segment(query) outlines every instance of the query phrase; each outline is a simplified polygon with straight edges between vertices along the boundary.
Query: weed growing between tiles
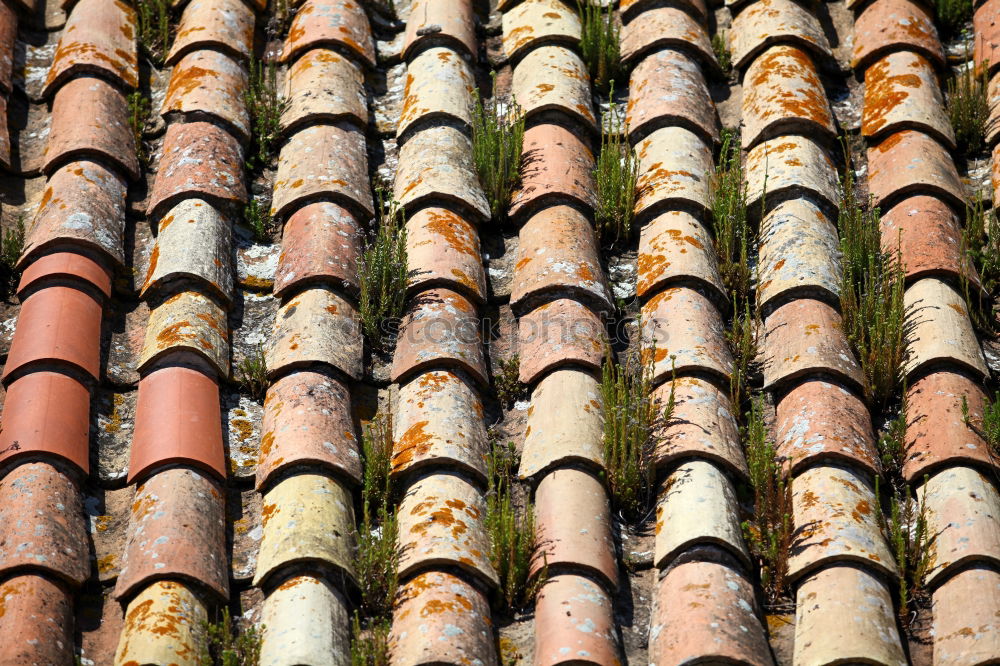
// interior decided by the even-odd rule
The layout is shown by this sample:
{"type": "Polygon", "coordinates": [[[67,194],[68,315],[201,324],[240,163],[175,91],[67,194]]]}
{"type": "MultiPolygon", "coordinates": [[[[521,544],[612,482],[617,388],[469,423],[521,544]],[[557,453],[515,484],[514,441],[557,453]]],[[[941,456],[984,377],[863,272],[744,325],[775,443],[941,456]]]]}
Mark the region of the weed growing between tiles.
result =
{"type": "MultiPolygon", "coordinates": [[[[600,150],[593,173],[596,186],[595,222],[599,238],[602,243],[612,247],[628,243],[634,232],[633,225],[639,170],[639,162],[625,135],[619,132],[602,133],[600,150]]],[[[603,127],[623,127],[624,125],[620,107],[612,101],[603,127]]],[[[613,100],[613,81],[609,97],[613,100]]]]}
{"type": "Polygon", "coordinates": [[[977,195],[971,203],[967,203],[965,221],[960,242],[960,255],[966,257],[979,278],[982,289],[971,283],[963,271],[961,278],[961,285],[970,316],[979,333],[992,337],[996,335],[1000,327],[994,311],[993,304],[1000,288],[1000,222],[994,209],[988,209],[981,195],[977,195]]]}
{"type": "Polygon", "coordinates": [[[497,366],[494,372],[494,386],[498,400],[505,409],[510,409],[517,400],[524,398],[527,394],[527,385],[518,380],[520,362],[519,355],[515,354],[508,359],[501,358],[497,360],[497,366]]]}
{"type": "Polygon", "coordinates": [[[253,240],[258,243],[264,243],[268,241],[273,231],[274,222],[269,210],[269,204],[266,200],[256,197],[252,197],[244,208],[244,223],[249,228],[252,233],[253,240]]]}
{"type": "Polygon", "coordinates": [[[8,298],[14,293],[21,273],[16,270],[16,265],[24,249],[25,233],[24,218],[23,214],[17,217],[12,228],[4,230],[0,239],[0,287],[3,291],[3,297],[8,298]]]}
{"type": "Polygon", "coordinates": [[[369,623],[368,628],[363,628],[360,619],[356,613],[352,621],[352,640],[350,648],[351,666],[389,666],[389,636],[392,623],[388,620],[379,620],[369,623]]]}
{"type": "Polygon", "coordinates": [[[973,10],[973,0],[934,0],[933,5],[937,22],[942,31],[942,38],[947,39],[959,35],[972,18],[973,10]]]}
{"type": "Polygon", "coordinates": [[[244,94],[244,101],[249,115],[252,137],[252,145],[247,162],[248,169],[262,169],[271,166],[276,156],[276,146],[280,125],[280,118],[289,102],[278,92],[276,63],[272,60],[265,62],[253,56],[249,63],[248,87],[244,94]]]}
{"type": "Polygon", "coordinates": [[[170,35],[171,31],[169,10],[171,4],[170,0],[139,0],[136,6],[137,12],[139,46],[148,59],[157,67],[162,67],[170,46],[170,35]]]}
{"type": "Polygon", "coordinates": [[[963,421],[984,439],[987,445],[992,459],[996,463],[1000,462],[1000,392],[996,392],[991,400],[987,397],[983,410],[983,415],[978,421],[971,418],[970,411],[967,399],[963,395],[962,402],[963,421]]]}
{"type": "Polygon", "coordinates": [[[266,356],[262,345],[258,344],[255,348],[239,360],[236,367],[237,382],[242,392],[258,402],[263,402],[268,386],[266,356]]]}
{"type": "Polygon", "coordinates": [[[407,259],[405,217],[402,207],[384,189],[376,188],[378,210],[377,229],[369,237],[358,262],[360,291],[358,312],[364,334],[371,345],[377,349],[382,349],[393,324],[402,316],[405,304],[407,280],[407,259]]]}
{"type": "Polygon", "coordinates": [[[728,31],[721,31],[713,35],[711,44],[718,63],[725,75],[729,75],[732,68],[732,59],[730,50],[728,44],[728,31]]]}
{"type": "Polygon", "coordinates": [[[150,122],[151,104],[149,97],[140,91],[137,91],[127,95],[128,121],[134,144],[135,152],[140,168],[146,168],[149,164],[149,155],[144,138],[144,134],[149,127],[150,122]]]}
{"type": "Polygon", "coordinates": [[[988,83],[988,64],[978,68],[970,62],[947,81],[947,109],[954,132],[959,151],[969,157],[983,153],[986,147],[985,138],[989,120],[988,83]]]}
{"type": "Polygon", "coordinates": [[[232,620],[228,608],[223,608],[219,619],[215,622],[204,622],[203,627],[206,638],[200,657],[200,666],[255,666],[259,663],[262,640],[260,631],[250,623],[240,626],[232,620]]]}
{"type": "Polygon", "coordinates": [[[491,213],[493,220],[502,220],[506,214],[513,191],[519,181],[525,125],[524,115],[520,106],[512,99],[504,104],[497,100],[485,101],[477,88],[472,113],[472,145],[473,159],[480,183],[490,204],[491,213]]]}
{"type": "Polygon", "coordinates": [[[593,84],[599,92],[608,93],[620,70],[620,27],[614,13],[613,5],[604,7],[592,0],[577,0],[577,7],[582,25],[580,47],[582,58],[588,67],[593,84]]]}

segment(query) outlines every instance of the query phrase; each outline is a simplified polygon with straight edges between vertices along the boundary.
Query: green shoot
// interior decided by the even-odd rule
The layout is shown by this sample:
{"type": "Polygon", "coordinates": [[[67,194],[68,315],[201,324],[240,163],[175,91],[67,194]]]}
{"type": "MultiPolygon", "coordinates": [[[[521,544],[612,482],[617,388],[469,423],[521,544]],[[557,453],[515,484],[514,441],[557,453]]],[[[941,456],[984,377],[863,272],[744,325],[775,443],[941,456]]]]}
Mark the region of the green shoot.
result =
{"type": "Polygon", "coordinates": [[[512,194],[519,181],[525,122],[521,107],[514,101],[503,104],[498,101],[484,102],[477,88],[472,117],[472,131],[473,157],[480,183],[489,202],[493,219],[501,221],[505,218],[512,194]]]}
{"type": "Polygon", "coordinates": [[[620,27],[615,17],[613,6],[603,7],[592,0],[577,0],[577,6],[582,26],[580,48],[583,61],[588,67],[594,86],[601,92],[607,92],[611,89],[612,83],[618,76],[620,69],[620,27]]]}
{"type": "MultiPolygon", "coordinates": [[[[594,170],[597,204],[595,210],[595,220],[599,238],[608,245],[628,242],[633,234],[633,224],[639,172],[639,162],[627,139],[622,133],[614,132],[602,135],[600,152],[594,170]]],[[[619,127],[621,111],[618,106],[612,101],[608,113],[610,119],[604,123],[604,127],[619,127]]]]}
{"type": "Polygon", "coordinates": [[[383,189],[376,189],[379,212],[378,227],[361,255],[358,266],[360,287],[359,312],[362,328],[370,343],[377,348],[381,348],[388,323],[394,323],[403,313],[408,279],[405,218],[403,208],[395,201],[390,199],[383,189]]]}

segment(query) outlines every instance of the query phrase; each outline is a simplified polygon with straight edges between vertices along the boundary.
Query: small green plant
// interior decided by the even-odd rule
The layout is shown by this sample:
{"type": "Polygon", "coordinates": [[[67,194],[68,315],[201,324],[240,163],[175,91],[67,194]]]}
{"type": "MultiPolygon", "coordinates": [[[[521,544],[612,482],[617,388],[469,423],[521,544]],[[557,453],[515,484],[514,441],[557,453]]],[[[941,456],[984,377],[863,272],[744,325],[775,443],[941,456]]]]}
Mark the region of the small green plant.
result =
{"type": "Polygon", "coordinates": [[[270,214],[269,206],[267,202],[257,197],[252,197],[244,209],[244,220],[246,225],[252,233],[253,240],[258,243],[266,243],[270,241],[274,223],[273,219],[270,214]]]}
{"type": "Polygon", "coordinates": [[[144,134],[149,124],[151,105],[149,98],[141,92],[137,91],[127,95],[128,122],[133,138],[134,148],[137,160],[141,169],[149,165],[149,155],[144,138],[144,134]]]}
{"type": "Polygon", "coordinates": [[[252,398],[260,403],[264,400],[268,385],[268,372],[265,353],[262,345],[258,344],[251,352],[241,358],[237,366],[237,380],[242,390],[252,398]]]}
{"type": "Polygon", "coordinates": [[[719,160],[711,180],[711,202],[714,231],[714,242],[719,262],[720,275],[724,285],[733,298],[734,311],[743,310],[743,304],[751,300],[753,279],[749,258],[756,245],[756,233],[749,221],[747,208],[748,192],[741,159],[739,132],[724,129],[719,160]]]}
{"type": "Polygon", "coordinates": [[[261,634],[255,626],[246,623],[241,629],[232,621],[228,608],[223,608],[220,619],[212,623],[204,622],[203,627],[206,637],[206,643],[203,647],[200,659],[202,666],[255,666],[259,663],[261,648],[261,634]]]}
{"type": "Polygon", "coordinates": [[[959,35],[972,17],[973,0],[934,0],[933,4],[938,23],[942,29],[943,37],[948,38],[959,35]]]}
{"type": "MultiPolygon", "coordinates": [[[[877,517],[892,550],[899,574],[899,603],[898,614],[901,620],[906,620],[910,613],[910,606],[915,601],[921,601],[926,594],[924,587],[925,579],[933,564],[935,536],[928,531],[926,507],[922,497],[918,500],[912,497],[908,486],[903,485],[892,489],[889,499],[890,510],[888,516],[882,511],[881,504],[877,503],[877,517]]],[[[880,482],[876,477],[876,495],[880,496],[880,482]]]]}
{"type": "Polygon", "coordinates": [[[280,129],[280,119],[289,102],[278,92],[276,63],[272,60],[265,63],[252,56],[250,60],[248,86],[244,94],[244,102],[249,113],[252,136],[252,146],[247,163],[248,168],[265,168],[271,165],[275,156],[275,145],[280,129]]]}
{"type": "Polygon", "coordinates": [[[974,421],[971,416],[967,398],[963,396],[962,401],[962,409],[964,422],[984,439],[994,462],[1000,461],[1000,392],[996,392],[992,400],[988,399],[985,402],[982,417],[974,421]]]}
{"type": "Polygon", "coordinates": [[[170,46],[170,0],[138,0],[137,6],[138,34],[140,47],[149,59],[159,68],[163,65],[170,46]]]}
{"type": "MultiPolygon", "coordinates": [[[[596,185],[596,196],[595,221],[599,237],[605,244],[612,245],[630,240],[633,234],[633,223],[639,173],[639,161],[624,134],[614,131],[602,135],[600,152],[593,172],[596,185]]],[[[605,127],[620,127],[621,113],[617,104],[611,102],[605,127]]]]}
{"type": "Polygon", "coordinates": [[[987,91],[988,87],[988,64],[977,68],[971,61],[957,74],[951,77],[947,83],[947,108],[959,150],[964,154],[971,156],[980,154],[986,149],[985,138],[988,126],[990,113],[987,91]]]}
{"type": "Polygon", "coordinates": [[[508,359],[497,358],[497,369],[494,375],[494,384],[498,400],[504,408],[508,409],[512,407],[516,401],[524,397],[527,392],[527,385],[519,381],[519,355],[515,354],[508,359]]]}
{"type": "MultiPolygon", "coordinates": [[[[753,307],[750,299],[745,299],[742,310],[735,312],[725,331],[725,338],[732,353],[734,362],[730,380],[730,398],[732,405],[741,411],[749,399],[750,388],[760,371],[758,340],[758,332],[760,328],[760,321],[757,308],[753,307]]],[[[738,304],[738,299],[734,295],[733,302],[738,304]]]]}
{"type": "Polygon", "coordinates": [[[724,74],[729,74],[732,68],[732,59],[728,44],[727,31],[720,31],[713,36],[711,44],[718,63],[724,74]]]}
{"type": "Polygon", "coordinates": [[[15,290],[21,273],[15,268],[24,250],[25,235],[24,216],[19,215],[11,228],[4,230],[0,238],[0,286],[3,290],[4,298],[9,297],[15,290]]]}
{"type": "Polygon", "coordinates": [[[360,258],[358,267],[360,287],[359,312],[362,328],[370,343],[377,348],[381,348],[386,330],[386,324],[398,319],[403,313],[408,278],[407,267],[406,230],[404,222],[404,211],[397,201],[391,200],[385,191],[379,188],[375,190],[379,211],[376,231],[370,238],[360,258]]]}
{"type": "Polygon", "coordinates": [[[763,399],[758,396],[751,399],[751,409],[746,415],[746,424],[743,428],[743,437],[753,496],[753,516],[742,523],[742,529],[748,545],[760,568],[761,585],[768,603],[774,605],[787,595],[788,560],[791,548],[793,531],[792,518],[792,493],[791,486],[784,473],[773,442],[769,435],[763,414],[763,399]]]}
{"type": "Polygon", "coordinates": [[[355,612],[352,624],[352,636],[350,650],[351,666],[389,666],[389,637],[391,625],[389,620],[381,619],[373,621],[364,626],[360,616],[355,612]]]}
{"type": "Polygon", "coordinates": [[[472,130],[473,158],[480,183],[489,202],[493,219],[501,221],[505,218],[512,194],[519,181],[525,124],[524,115],[520,106],[512,99],[505,104],[495,100],[485,103],[477,88],[472,116],[472,130]]]}
{"type": "Polygon", "coordinates": [[[961,285],[972,321],[983,334],[994,335],[998,325],[993,314],[993,299],[1000,289],[1000,221],[994,209],[987,210],[981,194],[977,194],[971,204],[966,204],[966,220],[960,241],[960,255],[968,259],[971,269],[975,270],[980,279],[981,289],[971,283],[963,270],[961,277],[961,285]]]}
{"type": "Polygon", "coordinates": [[[902,486],[904,457],[906,446],[907,418],[907,407],[905,395],[906,391],[905,382],[901,392],[904,397],[894,416],[889,419],[876,440],[876,449],[879,455],[884,477],[890,480],[894,488],[902,486]]]}
{"type": "Polygon", "coordinates": [[[582,58],[588,67],[594,86],[601,92],[608,92],[620,71],[620,27],[614,15],[614,8],[610,4],[605,8],[593,0],[577,0],[578,11],[582,25],[580,47],[582,58]]]}

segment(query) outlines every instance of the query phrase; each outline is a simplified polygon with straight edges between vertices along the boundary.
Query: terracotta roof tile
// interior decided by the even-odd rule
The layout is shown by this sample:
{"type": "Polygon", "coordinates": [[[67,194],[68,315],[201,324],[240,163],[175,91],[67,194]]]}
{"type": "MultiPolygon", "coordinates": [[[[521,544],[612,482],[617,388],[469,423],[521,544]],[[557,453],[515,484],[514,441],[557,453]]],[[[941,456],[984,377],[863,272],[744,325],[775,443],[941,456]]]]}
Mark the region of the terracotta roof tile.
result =
{"type": "Polygon", "coordinates": [[[435,47],[421,51],[407,66],[402,106],[396,132],[397,136],[402,137],[412,128],[423,126],[428,122],[452,119],[466,126],[471,126],[471,94],[475,84],[471,68],[464,58],[449,48],[435,47]]]}
{"type": "Polygon", "coordinates": [[[512,94],[527,118],[550,111],[559,111],[592,129],[596,129],[597,119],[591,106],[590,77],[584,62],[574,50],[560,45],[546,45],[534,49],[519,62],[513,73],[512,94]]]}
{"type": "MultiPolygon", "coordinates": [[[[641,12],[643,20],[649,12],[655,10],[658,0],[621,0],[620,4],[620,8],[623,20],[627,23],[632,23],[641,12]]],[[[707,16],[706,3],[702,0],[683,0],[679,5],[690,14],[703,23],[707,16]]]]}
{"type": "Polygon", "coordinates": [[[988,146],[995,146],[1000,136],[1000,75],[994,73],[990,79],[987,88],[987,102],[989,110],[989,115],[986,127],[986,141],[988,146]]]}
{"type": "Polygon", "coordinates": [[[965,205],[964,190],[951,157],[946,148],[926,134],[913,130],[904,130],[893,134],[868,150],[869,186],[875,204],[885,209],[894,204],[902,197],[909,194],[927,194],[939,196],[960,209],[965,205]]]}
{"type": "Polygon", "coordinates": [[[411,61],[415,53],[429,45],[445,45],[462,50],[474,60],[477,58],[479,49],[475,31],[476,22],[472,0],[412,0],[407,21],[403,45],[403,57],[411,61]]]}
{"type": "Polygon", "coordinates": [[[642,14],[642,20],[626,23],[621,30],[621,54],[622,62],[628,64],[638,61],[646,56],[668,48],[689,54],[712,73],[718,73],[720,69],[707,32],[700,19],[685,10],[673,7],[653,7],[642,14]]]}
{"type": "Polygon", "coordinates": [[[198,654],[202,641],[202,625],[208,621],[208,613],[204,603],[188,585],[170,581],[156,581],[143,590],[128,605],[125,612],[125,623],[115,655],[115,663],[135,663],[139,664],[162,663],[172,663],[187,664],[189,655],[198,654]]]}
{"type": "Polygon", "coordinates": [[[862,135],[870,141],[877,141],[902,129],[917,129],[933,136],[951,149],[955,148],[954,132],[946,111],[942,93],[934,67],[926,58],[918,53],[903,51],[886,55],[865,70],[865,96],[862,108],[862,135]]]}
{"type": "Polygon", "coordinates": [[[332,46],[344,49],[353,57],[368,66],[375,66],[375,53],[372,35],[363,7],[355,0],[306,0],[295,14],[281,57],[285,61],[295,58],[301,52],[321,46],[332,46]]]}
{"type": "Polygon", "coordinates": [[[714,299],[720,302],[725,300],[726,291],[718,271],[718,263],[710,233],[697,217],[686,211],[675,210],[662,213],[645,224],[641,229],[639,245],[637,293],[640,298],[648,297],[668,285],[692,281],[714,291],[714,299]]]}
{"type": "Polygon", "coordinates": [[[333,50],[325,48],[316,48],[307,51],[290,66],[286,78],[285,95],[288,101],[287,106],[280,117],[283,132],[289,133],[314,122],[320,121],[330,123],[344,119],[365,125],[369,116],[366,104],[363,72],[358,65],[333,50]]]}
{"type": "Polygon", "coordinates": [[[531,215],[547,204],[570,202],[591,210],[595,203],[593,174],[594,158],[586,136],[561,125],[545,123],[528,128],[524,134],[520,185],[513,194],[509,214],[513,218],[531,215]]]}
{"type": "Polygon", "coordinates": [[[787,44],[800,53],[804,50],[820,63],[829,62],[833,57],[827,38],[819,21],[805,6],[791,0],[758,0],[734,17],[729,34],[729,44],[732,54],[733,67],[743,72],[767,50],[778,44],[787,44]]]}
{"type": "Polygon", "coordinates": [[[297,287],[309,283],[328,283],[332,286],[346,287],[351,292],[358,290],[357,261],[361,251],[362,232],[357,220],[347,209],[331,202],[316,202],[304,206],[291,215],[285,223],[282,237],[282,248],[274,278],[274,291],[276,295],[284,297],[297,287]]]}
{"type": "Polygon", "coordinates": [[[0,94],[0,166],[8,170],[12,167],[10,137],[8,127],[7,98],[0,94]]]}
{"type": "Polygon", "coordinates": [[[765,194],[767,201],[778,201],[811,194],[831,210],[836,210],[838,185],[836,167],[820,144],[808,137],[789,135],[763,141],[749,151],[746,160],[746,176],[748,195],[747,210],[758,209],[765,194]]]}
{"type": "Polygon", "coordinates": [[[723,324],[719,309],[703,294],[687,287],[673,287],[659,293],[648,301],[642,308],[643,339],[653,354],[653,372],[655,382],[669,377],[674,373],[709,373],[727,384],[734,365],[731,353],[724,339],[723,324]]]}
{"type": "Polygon", "coordinates": [[[539,593],[535,607],[535,621],[536,627],[534,665],[539,666],[553,666],[569,663],[615,664],[619,663],[619,651],[612,599],[603,588],[583,576],[570,574],[558,574],[549,577],[539,593]]]}
{"type": "Polygon", "coordinates": [[[220,304],[213,299],[197,291],[181,291],[152,308],[138,365],[140,371],[146,370],[156,361],[172,353],[188,351],[203,357],[220,376],[228,377],[230,373],[230,345],[226,311],[220,304]]]}
{"type": "Polygon", "coordinates": [[[74,252],[53,252],[39,257],[27,266],[22,273],[16,292],[22,294],[45,283],[59,281],[81,282],[94,288],[107,298],[111,297],[111,275],[108,269],[99,262],[88,256],[74,252]]]}
{"type": "Polygon", "coordinates": [[[939,66],[944,64],[944,55],[930,11],[913,0],[879,0],[866,6],[857,17],[855,22],[854,45],[851,65],[858,71],[864,71],[876,60],[889,52],[904,50],[922,54],[939,66]]]}
{"type": "Polygon", "coordinates": [[[632,72],[630,84],[630,96],[626,111],[626,121],[630,138],[634,143],[662,126],[683,127],[699,135],[703,141],[710,143],[719,141],[718,121],[700,66],[681,52],[669,49],[665,49],[647,56],[638,63],[632,72]]]}
{"type": "Polygon", "coordinates": [[[604,356],[604,327],[598,315],[584,305],[572,299],[562,298],[540,306],[520,318],[518,328],[518,346],[520,350],[520,381],[531,384],[539,380],[544,373],[566,365],[576,365],[593,369],[599,368],[604,356]]]}
{"type": "Polygon", "coordinates": [[[171,72],[170,80],[159,112],[165,116],[173,112],[215,117],[232,128],[241,142],[245,143],[250,137],[249,116],[242,99],[248,85],[247,73],[242,63],[226,53],[209,49],[189,50],[186,55],[178,59],[171,72]]]}
{"type": "Polygon", "coordinates": [[[841,275],[839,236],[836,228],[821,206],[805,198],[795,198],[779,203],[765,216],[761,224],[758,272],[759,277],[758,294],[761,306],[795,295],[826,294],[831,298],[839,299],[841,275]]]}
{"type": "Polygon", "coordinates": [[[959,278],[962,272],[976,285],[980,281],[968,257],[962,255],[960,242],[961,234],[961,224],[954,210],[939,198],[931,196],[917,195],[904,199],[883,213],[881,224],[883,249],[898,250],[909,282],[932,275],[959,278]]]}
{"type": "Polygon", "coordinates": [[[216,49],[228,52],[237,58],[246,59],[250,57],[253,39],[254,25],[254,16],[252,10],[241,0],[190,0],[183,10],[172,45],[167,57],[166,65],[175,65],[187,53],[203,49],[216,49]]]}
{"type": "Polygon", "coordinates": [[[997,49],[1000,44],[1000,21],[998,15],[1000,11],[1000,3],[995,0],[987,0],[978,4],[973,15],[973,27],[975,36],[974,45],[974,62],[977,67],[982,66],[985,62],[989,62],[989,70],[992,74],[1000,64],[1000,57],[997,57],[997,49]]]}
{"type": "Polygon", "coordinates": [[[260,659],[261,664],[335,664],[344,657],[343,647],[349,643],[349,604],[343,593],[323,578],[303,574],[290,577],[265,598],[260,621],[263,628],[260,659]]]}
{"type": "Polygon", "coordinates": [[[73,624],[73,605],[71,595],[58,583],[39,575],[26,574],[12,577],[0,584],[0,607],[4,607],[4,612],[0,617],[0,633],[7,638],[0,643],[0,663],[15,664],[51,664],[72,663],[74,657],[73,624]]]}
{"type": "Polygon", "coordinates": [[[634,146],[639,161],[638,198],[635,208],[636,214],[642,216],[659,213],[666,206],[686,205],[699,210],[707,210],[709,205],[709,176],[713,168],[711,148],[697,135],[682,127],[665,127],[654,131],[634,146]]]}
{"type": "Polygon", "coordinates": [[[487,295],[486,277],[480,251],[480,239],[476,227],[462,216],[446,208],[432,206],[421,209],[409,217],[406,226],[407,257],[409,277],[408,286],[411,291],[418,292],[440,286],[462,293],[478,304],[485,302],[487,295]]]}
{"type": "MultiPolygon", "coordinates": [[[[0,92],[10,93],[12,89],[12,79],[14,52],[17,30],[17,15],[9,3],[3,1],[0,5],[0,92]]],[[[6,98],[6,94],[0,96],[6,98]]]]}
{"type": "Polygon", "coordinates": [[[943,666],[955,666],[968,663],[985,663],[1000,652],[1000,634],[996,610],[1000,605],[1000,572],[987,566],[975,565],[956,574],[933,591],[933,652],[936,664],[943,666]]]}
{"type": "Polygon", "coordinates": [[[568,5],[558,0],[525,0],[508,10],[504,11],[502,20],[503,36],[503,48],[508,57],[515,60],[521,57],[529,50],[541,44],[557,43],[571,45],[577,43],[581,36],[581,22],[575,11],[568,5]]]}
{"type": "Polygon", "coordinates": [[[325,288],[309,288],[299,293],[283,304],[276,319],[270,345],[267,350],[267,367],[269,376],[276,377],[287,369],[308,367],[314,364],[323,364],[335,368],[349,377],[357,379],[362,375],[362,349],[361,332],[354,306],[337,293],[325,288]]]}
{"type": "Polygon", "coordinates": [[[923,278],[907,289],[904,298],[907,316],[912,329],[909,334],[908,355],[905,365],[905,373],[912,376],[916,371],[936,363],[945,362],[956,363],[982,376],[988,374],[980,347],[967,312],[964,298],[953,286],[935,278],[923,278]]]}

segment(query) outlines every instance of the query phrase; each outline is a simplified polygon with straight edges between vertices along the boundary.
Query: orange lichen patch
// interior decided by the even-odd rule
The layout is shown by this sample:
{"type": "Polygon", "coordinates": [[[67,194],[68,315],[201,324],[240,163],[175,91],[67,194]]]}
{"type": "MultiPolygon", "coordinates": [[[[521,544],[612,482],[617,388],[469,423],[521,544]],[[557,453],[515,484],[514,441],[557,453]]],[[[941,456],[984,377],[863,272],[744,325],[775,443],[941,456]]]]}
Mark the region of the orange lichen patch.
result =
{"type": "Polygon", "coordinates": [[[428,421],[420,421],[410,426],[394,445],[394,449],[392,459],[394,471],[404,468],[416,457],[421,458],[429,452],[433,436],[425,431],[428,421]]]}
{"type": "Polygon", "coordinates": [[[113,571],[117,563],[117,558],[115,554],[110,554],[97,559],[97,568],[100,574],[105,574],[113,571]]]}
{"type": "Polygon", "coordinates": [[[891,150],[899,144],[903,139],[906,132],[895,132],[883,140],[874,147],[875,150],[883,154],[891,150]]]}
{"type": "Polygon", "coordinates": [[[183,108],[183,97],[204,85],[206,79],[217,78],[218,74],[211,70],[197,66],[189,66],[187,67],[175,67],[170,78],[165,98],[172,101],[167,110],[176,110],[183,108]]]}
{"type": "MultiPolygon", "coordinates": [[[[886,124],[888,115],[910,96],[908,89],[917,89],[923,84],[919,75],[909,73],[890,75],[888,58],[884,58],[870,67],[865,73],[865,92],[863,108],[862,131],[867,136],[875,135],[886,124]]],[[[914,53],[915,65],[919,63],[924,65],[929,69],[930,65],[922,56],[914,53]]]]}
{"type": "Polygon", "coordinates": [[[249,420],[243,419],[235,419],[230,422],[230,426],[235,433],[239,442],[244,442],[250,439],[253,434],[253,425],[249,420]]]}
{"type": "Polygon", "coordinates": [[[262,520],[262,527],[266,527],[267,524],[271,518],[275,515],[281,511],[278,509],[277,505],[272,503],[264,506],[261,512],[262,520]]]}

